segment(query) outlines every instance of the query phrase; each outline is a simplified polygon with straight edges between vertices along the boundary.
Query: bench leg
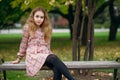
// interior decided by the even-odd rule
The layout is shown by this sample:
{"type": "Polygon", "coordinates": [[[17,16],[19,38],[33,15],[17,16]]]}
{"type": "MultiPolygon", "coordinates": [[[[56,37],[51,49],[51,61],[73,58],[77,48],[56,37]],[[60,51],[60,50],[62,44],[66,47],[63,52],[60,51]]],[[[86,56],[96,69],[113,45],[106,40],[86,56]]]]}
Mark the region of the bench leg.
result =
{"type": "Polygon", "coordinates": [[[117,76],[118,77],[117,75],[118,69],[114,69],[114,80],[118,80],[117,76]]]}
{"type": "MultiPolygon", "coordinates": [[[[118,69],[114,69],[114,80],[118,80],[118,69]]],[[[120,59],[120,58],[117,58],[116,61],[118,62],[120,59]]]]}
{"type": "Polygon", "coordinates": [[[4,80],[8,80],[6,78],[6,71],[4,70],[3,72],[4,80]]]}
{"type": "MultiPolygon", "coordinates": [[[[6,77],[6,71],[5,70],[1,71],[3,72],[3,77],[4,79],[2,80],[7,80],[6,77]]],[[[4,60],[2,59],[0,60],[3,64],[4,62],[4,60]]]]}

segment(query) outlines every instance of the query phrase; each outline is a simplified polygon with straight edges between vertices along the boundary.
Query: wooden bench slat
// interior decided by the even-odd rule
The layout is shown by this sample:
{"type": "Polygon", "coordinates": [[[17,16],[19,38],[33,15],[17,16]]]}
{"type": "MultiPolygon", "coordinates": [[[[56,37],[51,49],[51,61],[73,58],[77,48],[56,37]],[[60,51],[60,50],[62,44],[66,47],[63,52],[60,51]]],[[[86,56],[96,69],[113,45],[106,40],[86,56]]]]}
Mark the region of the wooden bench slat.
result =
{"type": "Polygon", "coordinates": [[[94,68],[94,69],[98,69],[98,68],[120,68],[120,63],[116,62],[116,61],[80,61],[80,62],[74,62],[75,63],[68,62],[64,64],[68,64],[67,66],[68,66],[68,68],[75,68],[75,69],[93,69],[94,68]],[[69,65],[70,64],[70,65],[69,65]]]}
{"type": "MultiPolygon", "coordinates": [[[[119,79],[117,78],[118,74],[118,68],[120,68],[120,63],[115,61],[66,61],[64,62],[66,66],[70,69],[108,69],[109,68],[114,69],[114,80],[115,80],[119,79]]],[[[6,70],[25,70],[26,68],[25,62],[22,62],[18,64],[11,64],[10,62],[6,62],[0,65],[0,71],[5,70],[3,71],[4,79],[5,80],[6,80],[6,70]]],[[[47,67],[43,66],[42,69],[43,70],[47,70],[45,69],[49,70],[47,69],[51,70],[47,67]]]]}
{"type": "MultiPolygon", "coordinates": [[[[120,68],[120,63],[119,63],[115,61],[66,61],[64,62],[66,66],[70,69],[95,69],[110,68],[120,68]]],[[[6,62],[1,65],[0,66],[0,70],[25,70],[25,65],[26,67],[25,62],[22,62],[18,64],[11,64],[10,62],[6,62]]],[[[43,70],[48,69],[50,69],[44,66],[42,69],[43,70]]]]}

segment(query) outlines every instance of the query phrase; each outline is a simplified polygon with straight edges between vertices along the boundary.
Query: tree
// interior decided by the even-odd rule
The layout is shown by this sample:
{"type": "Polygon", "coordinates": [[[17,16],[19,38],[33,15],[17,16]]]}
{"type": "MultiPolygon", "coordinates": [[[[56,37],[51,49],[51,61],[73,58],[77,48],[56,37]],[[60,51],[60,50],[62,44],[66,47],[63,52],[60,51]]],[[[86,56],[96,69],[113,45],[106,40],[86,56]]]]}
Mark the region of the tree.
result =
{"type": "MultiPolygon", "coordinates": [[[[72,40],[72,32],[73,34],[72,26],[74,18],[74,11],[75,13],[74,7],[76,7],[72,4],[69,4],[68,11],[68,12],[69,13],[65,14],[59,10],[59,8],[54,9],[50,11],[50,12],[59,14],[63,17],[67,19],[69,22],[69,26],[71,37],[72,40]]],[[[110,3],[112,0],[107,0],[109,1],[103,0],[99,0],[96,7],[97,7],[96,10],[95,14],[93,16],[94,19],[98,17],[104,10],[104,9],[110,5],[110,3]]],[[[116,28],[114,27],[110,29],[109,38],[109,40],[113,40],[111,39],[116,40],[116,35],[119,24],[119,19],[118,21],[119,17],[120,16],[115,16],[117,15],[113,16],[112,16],[113,17],[109,19],[112,19],[113,19],[113,18],[117,20],[116,21],[114,20],[116,23],[117,28],[116,26],[116,28]],[[113,31],[111,30],[114,29],[113,31]]],[[[86,30],[87,32],[87,27],[85,27],[86,26],[88,26],[84,24],[84,29],[83,30],[84,37],[82,37],[82,42],[85,46],[87,44],[87,40],[86,42],[87,39],[87,37],[86,30]]],[[[82,21],[83,14],[82,16],[83,10],[79,11],[81,12],[81,15],[79,16],[81,23],[82,21]]],[[[87,23],[88,19],[88,14],[86,14],[86,16],[84,20],[85,20],[85,23],[87,23]]],[[[79,35],[80,27],[81,27],[79,24],[78,29],[79,30],[77,36],[78,38],[79,35]]],[[[114,2],[118,2],[114,0],[113,0],[113,4],[114,2]]],[[[112,13],[116,14],[115,11],[112,13]]],[[[111,22],[112,25],[113,21],[113,20],[111,22]]],[[[109,9],[109,10],[113,10],[111,9],[113,8],[109,9]]],[[[87,1],[89,0],[84,0],[87,1]]],[[[92,1],[94,2],[95,0],[92,1]]],[[[82,5],[84,4],[83,2],[82,5]]],[[[119,3],[118,5],[120,5],[119,3]]],[[[111,14],[109,15],[111,16],[111,14]]],[[[86,11],[87,13],[87,10],[86,11]]]]}
{"type": "MultiPolygon", "coordinates": [[[[34,7],[39,6],[39,5],[44,7],[48,12],[60,14],[63,17],[67,19],[69,23],[69,26],[71,37],[72,40],[72,34],[73,32],[72,27],[74,19],[75,7],[75,0],[57,0],[59,1],[53,0],[10,0],[4,1],[6,0],[1,0],[0,3],[1,7],[0,8],[1,13],[0,16],[2,19],[0,21],[0,26],[1,28],[12,25],[16,22],[17,22],[21,19],[21,15],[22,17],[26,12],[30,12],[34,7]]],[[[119,24],[119,18],[120,14],[118,15],[117,16],[115,11],[116,11],[114,7],[117,6],[119,6],[120,1],[118,0],[99,0],[97,4],[97,9],[94,16],[93,15],[94,19],[99,16],[98,15],[102,13],[106,7],[110,6],[112,7],[109,7],[110,16],[113,16],[109,19],[111,19],[111,25],[110,29],[109,38],[110,41],[115,40],[116,40],[116,35],[119,24]],[[117,27],[112,27],[112,25],[116,26],[117,27]],[[113,3],[113,7],[112,5],[113,3]],[[118,5],[115,5],[116,4],[118,5]],[[113,29],[115,30],[112,30],[113,29]]],[[[83,10],[82,8],[81,10],[81,15],[79,16],[80,22],[81,25],[83,14],[82,16],[83,10]]],[[[84,42],[86,42],[86,37],[88,36],[84,36],[82,40],[82,44],[84,42]]],[[[83,27],[85,28],[83,29],[84,35],[88,35],[86,34],[85,33],[87,29],[87,27],[83,27]]],[[[86,23],[88,20],[88,14],[86,14],[85,21],[86,23]]],[[[80,29],[79,31],[80,27],[82,26],[79,26],[78,29],[79,30],[77,35],[78,37],[79,35],[79,33],[80,29]]],[[[82,0],[82,6],[83,4],[84,6],[84,2],[83,1],[87,1],[89,0],[82,0]]],[[[93,0],[94,3],[95,0],[93,0]]],[[[84,43],[85,45],[87,44],[85,43],[84,43]]]]}
{"type": "Polygon", "coordinates": [[[114,7],[115,0],[108,0],[110,1],[109,8],[110,20],[111,20],[110,25],[109,39],[107,40],[112,41],[116,40],[117,30],[120,24],[120,13],[119,15],[115,13],[117,12],[114,11],[116,11],[114,7]]]}
{"type": "Polygon", "coordinates": [[[30,8],[29,8],[24,11],[23,12],[20,8],[21,4],[20,4],[17,6],[13,8],[11,4],[12,1],[10,0],[4,1],[6,0],[2,0],[0,3],[1,6],[0,11],[1,11],[0,18],[1,16],[0,22],[0,26],[1,30],[3,28],[10,28],[8,27],[15,25],[13,24],[17,22],[22,18],[20,17],[26,13],[24,12],[30,11],[30,8]]]}
{"type": "Polygon", "coordinates": [[[119,5],[120,1],[118,0],[106,0],[108,1],[103,1],[102,5],[99,7],[95,13],[94,18],[95,18],[104,11],[104,10],[107,6],[109,10],[110,24],[110,29],[109,27],[110,30],[108,40],[111,41],[115,41],[116,39],[117,30],[120,24],[119,18],[120,20],[120,14],[116,13],[117,12],[117,8],[115,11],[115,7],[119,6],[120,4],[119,5]],[[116,6],[115,4],[116,2],[116,6]]]}
{"type": "Polygon", "coordinates": [[[79,17],[80,13],[81,3],[82,1],[81,0],[77,0],[76,3],[76,8],[74,21],[73,28],[73,34],[72,43],[73,47],[72,45],[72,50],[73,52],[72,51],[73,56],[73,60],[76,61],[77,59],[77,29],[79,21],[79,17]]]}
{"type": "MultiPolygon", "coordinates": [[[[0,29],[4,28],[8,28],[12,26],[13,28],[14,24],[15,23],[20,21],[18,20],[22,19],[20,18],[26,14],[26,12],[30,12],[35,6],[42,5],[46,6],[48,4],[48,0],[44,1],[46,0],[40,1],[42,0],[35,0],[34,3],[36,5],[34,5],[30,2],[33,0],[6,0],[8,1],[4,0],[1,0],[0,3],[1,7],[0,8],[1,15],[0,13],[1,20],[0,18],[0,29]],[[38,1],[41,3],[45,2],[45,4],[38,4],[38,1]]],[[[49,9],[49,6],[47,6],[47,9],[49,9]]]]}

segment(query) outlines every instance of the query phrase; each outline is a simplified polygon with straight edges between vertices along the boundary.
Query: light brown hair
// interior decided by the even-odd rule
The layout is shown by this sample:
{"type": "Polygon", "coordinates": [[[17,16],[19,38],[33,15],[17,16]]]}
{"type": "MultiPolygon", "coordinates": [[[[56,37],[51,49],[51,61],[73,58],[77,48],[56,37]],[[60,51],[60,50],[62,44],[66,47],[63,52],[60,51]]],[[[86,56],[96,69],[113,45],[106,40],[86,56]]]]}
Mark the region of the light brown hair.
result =
{"type": "Polygon", "coordinates": [[[44,14],[44,20],[42,24],[40,25],[41,29],[44,33],[44,38],[46,42],[50,40],[51,38],[52,33],[52,29],[48,15],[46,11],[44,11],[46,10],[41,7],[36,7],[38,8],[33,9],[28,18],[26,24],[28,24],[29,28],[29,31],[30,35],[34,35],[35,31],[38,29],[38,25],[37,27],[36,24],[34,22],[34,14],[38,11],[42,11],[44,14]]]}

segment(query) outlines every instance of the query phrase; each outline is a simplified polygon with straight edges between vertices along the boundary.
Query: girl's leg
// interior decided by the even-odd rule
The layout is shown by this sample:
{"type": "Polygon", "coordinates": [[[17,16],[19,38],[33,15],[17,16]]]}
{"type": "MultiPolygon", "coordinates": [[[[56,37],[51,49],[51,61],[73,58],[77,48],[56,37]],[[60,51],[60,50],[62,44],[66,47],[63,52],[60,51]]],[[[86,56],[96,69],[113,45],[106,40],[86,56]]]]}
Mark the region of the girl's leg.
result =
{"type": "Polygon", "coordinates": [[[54,77],[53,80],[61,80],[62,78],[62,74],[58,71],[56,67],[53,67],[52,69],[54,73],[54,77]]]}
{"type": "Polygon", "coordinates": [[[53,80],[61,80],[62,79],[62,75],[55,66],[52,66],[54,65],[49,62],[49,58],[47,58],[44,64],[44,66],[46,66],[53,70],[54,75],[53,80]]]}
{"type": "Polygon", "coordinates": [[[74,80],[72,76],[70,74],[68,69],[65,65],[56,55],[52,54],[48,56],[46,60],[48,62],[53,65],[54,68],[56,68],[56,71],[62,74],[67,78],[69,79],[67,80],[74,80]]]}

